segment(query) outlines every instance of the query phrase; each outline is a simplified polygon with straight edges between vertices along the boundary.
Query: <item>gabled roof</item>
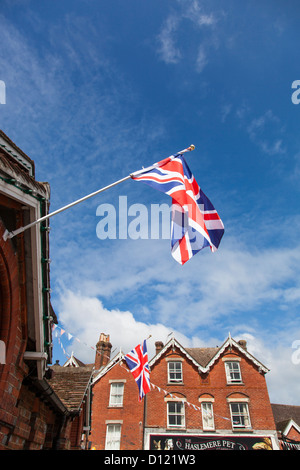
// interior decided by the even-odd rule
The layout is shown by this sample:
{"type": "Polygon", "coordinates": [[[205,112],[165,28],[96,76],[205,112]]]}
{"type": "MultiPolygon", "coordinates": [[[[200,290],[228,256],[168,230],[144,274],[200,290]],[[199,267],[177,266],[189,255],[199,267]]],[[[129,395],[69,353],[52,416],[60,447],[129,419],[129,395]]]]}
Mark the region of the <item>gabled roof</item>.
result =
{"type": "Polygon", "coordinates": [[[288,436],[289,433],[292,427],[293,428],[300,434],[300,426],[297,425],[293,419],[289,419],[282,422],[276,423],[276,427],[277,431],[281,431],[282,435],[284,436],[288,436]]]}
{"type": "Polygon", "coordinates": [[[103,367],[98,371],[96,371],[92,381],[92,386],[96,382],[103,376],[113,367],[121,361],[124,357],[124,354],[121,350],[114,358],[109,361],[107,365],[103,367]]]}
{"type": "Polygon", "coordinates": [[[234,347],[258,367],[261,371],[265,373],[269,370],[259,361],[229,335],[227,339],[221,347],[209,348],[185,348],[173,337],[148,364],[151,368],[170,348],[177,347],[182,353],[187,358],[197,367],[199,371],[205,373],[209,371],[214,364],[225,351],[227,348],[234,347]]]}
{"type": "Polygon", "coordinates": [[[80,408],[88,387],[91,381],[93,370],[93,366],[77,367],[64,367],[57,365],[51,366],[53,372],[52,378],[47,380],[49,384],[61,401],[70,412],[79,412],[80,408]]]}
{"type": "Polygon", "coordinates": [[[219,349],[218,351],[212,358],[209,362],[206,367],[206,371],[208,371],[219,357],[224,353],[227,348],[231,348],[233,346],[249,360],[255,365],[256,365],[261,372],[266,373],[270,370],[258,360],[245,349],[240,343],[236,341],[229,335],[227,339],[219,349]]]}
{"type": "Polygon", "coordinates": [[[201,366],[205,368],[206,366],[217,353],[219,349],[219,347],[204,347],[200,348],[185,348],[189,355],[193,357],[201,366]]]}
{"type": "Polygon", "coordinates": [[[172,337],[165,346],[161,349],[157,355],[153,357],[151,361],[149,361],[149,364],[150,368],[153,367],[158,360],[171,348],[177,347],[186,358],[190,360],[201,372],[205,372],[205,369],[201,364],[199,360],[199,353],[201,348],[197,348],[198,350],[198,355],[197,359],[195,358],[193,354],[191,354],[192,348],[186,349],[173,337],[172,337]]]}
{"type": "Polygon", "coordinates": [[[85,365],[85,364],[73,355],[73,351],[71,355],[69,358],[63,365],[63,367],[84,367],[85,365]]]}
{"type": "MultiPolygon", "coordinates": [[[[154,366],[157,361],[171,348],[177,347],[185,357],[193,363],[199,372],[205,373],[209,371],[214,364],[225,351],[228,348],[232,348],[233,346],[246,357],[264,373],[268,372],[269,369],[248,352],[243,346],[237,342],[229,335],[228,339],[223,343],[222,347],[185,348],[173,337],[166,344],[149,362],[150,369],[154,366]]],[[[96,371],[92,382],[93,385],[113,367],[121,361],[125,357],[121,350],[107,365],[98,371],[96,371]]]]}
{"type": "MultiPolygon", "coordinates": [[[[291,422],[295,423],[297,431],[300,432],[300,406],[293,405],[275,404],[271,404],[272,409],[275,423],[279,430],[283,432],[283,428],[285,431],[288,426],[292,427],[291,426],[291,422]]],[[[286,432],[283,433],[286,434],[286,432]]]]}

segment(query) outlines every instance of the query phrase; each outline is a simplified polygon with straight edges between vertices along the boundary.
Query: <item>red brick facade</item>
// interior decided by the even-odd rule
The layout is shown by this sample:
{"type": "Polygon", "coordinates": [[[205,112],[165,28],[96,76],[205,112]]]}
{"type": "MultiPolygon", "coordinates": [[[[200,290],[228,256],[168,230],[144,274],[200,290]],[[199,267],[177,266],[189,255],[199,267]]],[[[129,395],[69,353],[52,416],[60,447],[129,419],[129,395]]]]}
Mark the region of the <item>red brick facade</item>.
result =
{"type": "MultiPolygon", "coordinates": [[[[0,275],[1,297],[1,310],[0,339],[4,342],[6,355],[5,364],[0,364],[0,401],[1,405],[0,414],[0,448],[5,447],[10,441],[10,448],[22,448],[24,441],[30,432],[28,412],[24,411],[24,406],[20,397],[23,394],[21,388],[23,379],[27,375],[29,370],[23,359],[26,344],[24,340],[24,326],[23,312],[20,304],[21,296],[20,279],[24,274],[24,268],[16,253],[11,241],[4,241],[3,236],[5,228],[0,219],[0,275]]],[[[19,239],[18,244],[23,243],[19,239]]]]}
{"type": "MultiPolygon", "coordinates": [[[[33,371],[24,360],[24,355],[28,342],[28,335],[27,328],[28,316],[26,296],[26,278],[24,256],[24,242],[22,234],[15,240],[4,240],[3,235],[6,229],[2,220],[0,219],[0,330],[0,339],[5,348],[5,363],[0,365],[0,450],[8,449],[13,450],[33,449],[52,448],[54,439],[58,436],[58,430],[61,419],[45,401],[36,397],[40,394],[40,390],[33,390],[32,385],[26,384],[26,378],[33,371]]],[[[16,219],[22,222],[21,211],[21,205],[14,201],[10,201],[2,195],[0,202],[10,209],[13,209],[16,219]]]]}
{"type": "Polygon", "coordinates": [[[115,367],[110,368],[109,372],[103,375],[100,380],[96,380],[92,390],[93,394],[92,403],[91,432],[89,439],[92,448],[99,450],[105,449],[105,444],[107,428],[107,424],[121,424],[122,432],[120,450],[134,450],[143,448],[143,426],[144,416],[143,418],[144,408],[143,403],[138,403],[138,390],[135,382],[125,365],[120,366],[117,360],[115,367]],[[123,406],[121,407],[110,405],[110,389],[112,383],[120,383],[124,384],[124,389],[123,406]]]}
{"type": "Polygon", "coordinates": [[[120,365],[118,356],[95,376],[93,387],[92,420],[92,430],[90,438],[93,447],[97,449],[105,449],[108,426],[117,424],[119,428],[110,428],[119,435],[114,436],[121,450],[156,449],[163,449],[172,438],[172,446],[176,441],[179,446],[191,446],[191,448],[203,448],[207,445],[222,445],[226,438],[227,445],[233,448],[239,445],[248,448],[278,448],[275,425],[265,378],[266,368],[258,361],[240,344],[229,338],[221,348],[185,349],[173,338],[150,362],[151,369],[150,378],[152,386],[142,403],[138,403],[138,388],[124,361],[120,365]],[[110,391],[113,383],[124,383],[122,404],[111,406],[110,401],[110,391]],[[228,383],[225,365],[228,361],[238,365],[239,376],[237,381],[228,383]],[[204,428],[202,405],[209,408],[210,418],[209,429],[204,428]],[[247,417],[239,416],[233,419],[231,412],[237,409],[247,410],[247,417]],[[170,372],[174,371],[174,364],[178,366],[180,372],[175,381],[170,372]],[[233,424],[234,419],[242,421],[238,426],[233,424]],[[170,416],[175,411],[175,415],[181,410],[178,416],[170,416]]]}

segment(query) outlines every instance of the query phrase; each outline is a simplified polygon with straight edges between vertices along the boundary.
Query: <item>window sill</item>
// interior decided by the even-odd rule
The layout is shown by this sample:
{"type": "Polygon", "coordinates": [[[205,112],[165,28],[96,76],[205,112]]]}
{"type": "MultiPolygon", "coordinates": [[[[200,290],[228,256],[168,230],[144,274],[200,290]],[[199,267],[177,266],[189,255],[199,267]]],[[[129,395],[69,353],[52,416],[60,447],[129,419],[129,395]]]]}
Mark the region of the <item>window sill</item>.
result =
{"type": "Polygon", "coordinates": [[[184,383],[182,382],[169,382],[168,381],[167,386],[175,386],[177,385],[184,386],[184,383]]]}
{"type": "Polygon", "coordinates": [[[233,428],[232,431],[234,433],[253,433],[253,429],[251,428],[233,428]]]}
{"type": "Polygon", "coordinates": [[[227,384],[225,385],[230,386],[236,386],[234,385],[240,386],[244,386],[246,385],[242,382],[227,382],[227,384]]]}
{"type": "Polygon", "coordinates": [[[186,431],[186,427],[175,426],[173,427],[167,427],[166,430],[171,432],[172,431],[186,431]]]}

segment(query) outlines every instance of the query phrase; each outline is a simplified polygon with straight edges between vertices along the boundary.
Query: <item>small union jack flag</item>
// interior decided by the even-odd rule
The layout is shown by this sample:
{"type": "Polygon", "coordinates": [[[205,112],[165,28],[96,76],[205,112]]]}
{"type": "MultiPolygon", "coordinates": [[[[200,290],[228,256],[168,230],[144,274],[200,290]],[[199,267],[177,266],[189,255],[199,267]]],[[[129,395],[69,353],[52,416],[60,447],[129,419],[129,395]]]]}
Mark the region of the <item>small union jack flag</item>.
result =
{"type": "Polygon", "coordinates": [[[139,401],[142,401],[142,399],[150,390],[150,372],[148,362],[148,355],[147,351],[146,340],[144,340],[142,344],[137,345],[132,351],[124,356],[127,364],[138,386],[139,390],[139,401]]]}
{"type": "Polygon", "coordinates": [[[224,225],[213,205],[200,188],[189,168],[182,154],[179,153],[155,164],[148,168],[136,172],[131,175],[132,179],[139,181],[143,181],[151,187],[172,196],[171,252],[174,259],[182,265],[198,252],[207,246],[209,246],[212,252],[217,250],[224,232],[224,225]]]}

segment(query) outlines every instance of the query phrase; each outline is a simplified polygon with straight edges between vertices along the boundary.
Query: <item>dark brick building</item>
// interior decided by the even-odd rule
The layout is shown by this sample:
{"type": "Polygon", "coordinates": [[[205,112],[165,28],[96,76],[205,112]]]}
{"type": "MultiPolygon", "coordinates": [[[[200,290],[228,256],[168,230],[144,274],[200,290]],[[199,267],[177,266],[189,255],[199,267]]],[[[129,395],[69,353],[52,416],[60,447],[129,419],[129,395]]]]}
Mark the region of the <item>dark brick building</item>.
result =
{"type": "MultiPolygon", "coordinates": [[[[81,413],[83,398],[75,408],[65,401],[55,379],[50,380],[54,372],[49,368],[52,361],[52,326],[58,321],[52,308],[50,296],[49,241],[48,222],[35,225],[12,238],[8,238],[7,234],[34,221],[47,214],[49,207],[50,189],[48,184],[35,181],[35,163],[0,130],[0,450],[20,449],[70,449],[79,445],[78,440],[72,438],[72,426],[81,413]]],[[[73,384],[74,394],[80,386],[81,379],[73,384]]]]}

